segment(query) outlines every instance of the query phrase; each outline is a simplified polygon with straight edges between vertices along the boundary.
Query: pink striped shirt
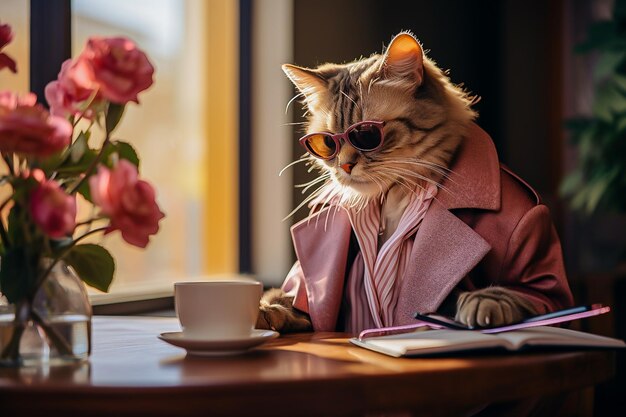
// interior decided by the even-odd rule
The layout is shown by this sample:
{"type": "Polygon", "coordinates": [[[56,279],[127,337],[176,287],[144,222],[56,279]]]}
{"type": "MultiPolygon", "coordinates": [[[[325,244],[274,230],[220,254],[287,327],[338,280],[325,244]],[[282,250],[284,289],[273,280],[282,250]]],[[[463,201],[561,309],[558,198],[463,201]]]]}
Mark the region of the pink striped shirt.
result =
{"type": "Polygon", "coordinates": [[[372,201],[362,209],[348,209],[350,220],[360,248],[348,275],[345,298],[348,305],[345,318],[345,330],[352,333],[357,333],[365,329],[394,326],[394,315],[397,302],[397,289],[407,267],[415,235],[437,191],[437,186],[431,185],[426,189],[419,189],[411,195],[409,202],[394,233],[382,246],[378,252],[379,227],[381,220],[381,204],[377,201],[372,201]]]}

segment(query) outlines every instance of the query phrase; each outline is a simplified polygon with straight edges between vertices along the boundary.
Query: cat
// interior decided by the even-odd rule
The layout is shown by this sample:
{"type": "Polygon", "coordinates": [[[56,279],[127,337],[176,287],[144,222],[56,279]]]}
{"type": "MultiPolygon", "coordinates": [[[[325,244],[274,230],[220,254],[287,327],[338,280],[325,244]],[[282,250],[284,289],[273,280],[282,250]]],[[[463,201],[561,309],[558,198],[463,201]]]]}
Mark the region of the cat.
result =
{"type": "Polygon", "coordinates": [[[325,64],[313,69],[286,64],[281,67],[299,91],[308,115],[306,134],[301,141],[308,153],[302,160],[319,167],[321,176],[310,184],[322,184],[307,200],[313,208],[308,220],[293,228],[298,260],[282,286],[263,293],[257,327],[286,332],[314,330],[345,330],[356,332],[370,326],[394,325],[411,322],[410,308],[434,308],[467,325],[487,327],[517,322],[529,316],[572,305],[572,296],[565,276],[559,242],[546,209],[532,188],[500,164],[490,139],[475,123],[474,98],[450,81],[446,73],[425,55],[420,44],[411,32],[397,33],[384,52],[346,64],[325,64]],[[439,240],[451,259],[440,259],[441,251],[424,258],[423,254],[437,247],[439,240]],[[334,269],[320,278],[315,268],[327,268],[325,259],[334,269]],[[426,279],[431,268],[442,270],[426,279]],[[432,234],[430,246],[422,234],[432,234]],[[458,245],[458,252],[468,256],[456,256],[454,245],[458,245]],[[442,226],[431,227],[436,217],[442,226]],[[387,256],[381,267],[376,262],[387,256]]]}

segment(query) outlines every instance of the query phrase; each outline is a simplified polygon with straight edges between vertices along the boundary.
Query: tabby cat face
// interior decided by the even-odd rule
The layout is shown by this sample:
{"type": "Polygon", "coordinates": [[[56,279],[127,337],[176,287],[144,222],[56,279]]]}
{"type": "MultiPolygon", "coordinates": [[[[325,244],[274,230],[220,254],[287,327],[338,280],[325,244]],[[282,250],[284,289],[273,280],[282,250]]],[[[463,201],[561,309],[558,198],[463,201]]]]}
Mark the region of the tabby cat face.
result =
{"type": "Polygon", "coordinates": [[[333,187],[334,195],[365,200],[386,194],[387,190],[395,184],[403,185],[409,191],[427,182],[439,182],[444,175],[458,145],[465,127],[476,116],[470,108],[471,101],[464,92],[450,83],[449,79],[432,61],[425,57],[417,40],[410,33],[400,33],[392,41],[385,53],[343,65],[325,64],[313,70],[284,64],[283,70],[300,91],[308,112],[307,133],[320,132],[341,133],[355,123],[368,120],[385,122],[383,146],[375,151],[362,152],[342,140],[340,152],[331,160],[314,159],[322,170],[322,177],[330,180],[324,187],[333,187]]]}

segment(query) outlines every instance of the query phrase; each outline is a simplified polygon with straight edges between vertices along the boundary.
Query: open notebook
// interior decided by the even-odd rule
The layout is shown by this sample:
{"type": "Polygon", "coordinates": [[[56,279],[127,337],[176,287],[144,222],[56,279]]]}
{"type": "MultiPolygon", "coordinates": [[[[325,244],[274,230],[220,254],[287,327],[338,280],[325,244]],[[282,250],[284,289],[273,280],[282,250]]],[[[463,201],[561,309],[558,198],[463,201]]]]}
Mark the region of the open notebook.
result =
{"type": "Polygon", "coordinates": [[[626,348],[624,341],[583,332],[548,326],[551,325],[606,313],[610,311],[609,307],[596,304],[591,306],[581,306],[529,318],[519,323],[495,328],[483,328],[471,329],[451,319],[433,314],[426,315],[416,314],[417,320],[415,324],[376,329],[364,330],[358,337],[350,340],[353,344],[395,357],[425,355],[474,350],[499,348],[514,351],[531,347],[570,347],[593,348],[626,348]],[[424,326],[437,329],[424,332],[424,326]]]}
{"type": "Polygon", "coordinates": [[[513,351],[534,347],[626,348],[626,343],[622,340],[561,328],[546,326],[535,327],[494,334],[490,334],[467,330],[457,330],[445,329],[425,331],[415,331],[407,333],[361,339],[355,338],[349,340],[354,344],[381,353],[396,357],[428,355],[445,353],[498,348],[513,351]]]}

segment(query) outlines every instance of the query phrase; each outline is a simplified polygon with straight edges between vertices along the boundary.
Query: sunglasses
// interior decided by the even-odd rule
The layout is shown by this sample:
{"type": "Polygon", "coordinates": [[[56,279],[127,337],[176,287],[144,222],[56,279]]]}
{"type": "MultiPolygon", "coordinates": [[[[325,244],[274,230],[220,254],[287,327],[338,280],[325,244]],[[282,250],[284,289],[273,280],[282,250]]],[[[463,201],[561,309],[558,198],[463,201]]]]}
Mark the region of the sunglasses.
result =
{"type": "Polygon", "coordinates": [[[302,146],[314,157],[326,160],[332,159],[339,153],[341,146],[340,138],[347,142],[359,151],[368,152],[374,151],[378,149],[383,145],[384,137],[383,127],[386,122],[376,121],[363,121],[351,125],[344,133],[334,134],[326,132],[313,133],[303,136],[299,141],[302,146]]]}

